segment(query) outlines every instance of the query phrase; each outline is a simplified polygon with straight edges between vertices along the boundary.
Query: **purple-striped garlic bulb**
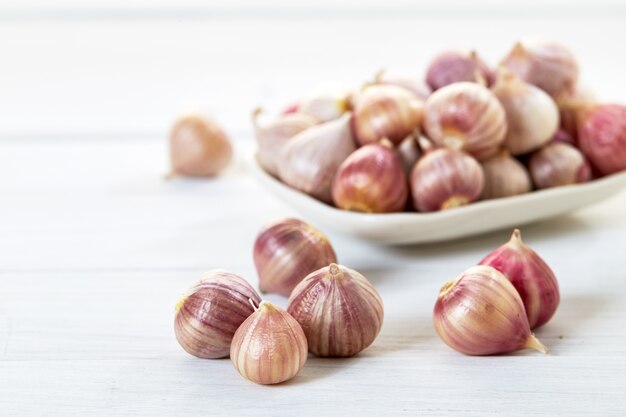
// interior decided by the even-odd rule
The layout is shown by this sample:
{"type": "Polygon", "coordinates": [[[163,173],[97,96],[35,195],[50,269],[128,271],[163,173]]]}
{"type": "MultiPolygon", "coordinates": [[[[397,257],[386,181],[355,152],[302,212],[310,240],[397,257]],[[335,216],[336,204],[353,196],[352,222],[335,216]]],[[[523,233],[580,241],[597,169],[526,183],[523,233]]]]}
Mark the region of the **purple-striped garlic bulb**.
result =
{"type": "Polygon", "coordinates": [[[553,142],[531,155],[529,162],[529,170],[534,183],[537,188],[541,189],[586,182],[592,178],[591,168],[585,157],[578,149],[571,145],[565,143],[553,142]]]}
{"type": "Polygon", "coordinates": [[[427,99],[425,105],[423,126],[427,135],[435,144],[466,151],[478,159],[485,159],[495,154],[503,143],[507,129],[507,122],[504,108],[495,95],[487,88],[479,84],[468,82],[460,82],[451,84],[436,91],[427,99]]]}
{"type": "Polygon", "coordinates": [[[310,274],[294,289],[289,299],[287,311],[299,322],[307,338],[309,351],[317,356],[328,357],[345,357],[352,356],[362,351],[373,343],[381,329],[384,315],[382,300],[373,286],[363,275],[349,268],[335,264],[330,265],[310,274]]]}
{"type": "Polygon", "coordinates": [[[231,341],[236,331],[248,316],[254,311],[248,300],[260,302],[260,297],[245,279],[233,273],[223,270],[211,270],[203,275],[202,279],[189,290],[187,294],[177,303],[174,326],[176,338],[183,349],[192,355],[201,358],[220,358],[229,356],[231,341]]]}
{"type": "Polygon", "coordinates": [[[589,104],[581,106],[575,111],[577,124],[578,142],[579,147],[597,171],[603,175],[607,175],[626,170],[626,106],[613,104],[589,104]]]}
{"type": "Polygon", "coordinates": [[[492,252],[480,262],[480,265],[486,265],[494,268],[503,274],[513,285],[519,294],[524,305],[526,315],[531,329],[541,326],[550,320],[556,311],[559,304],[560,298],[558,283],[552,270],[539,255],[522,241],[520,229],[515,229],[509,241],[492,252]]]}
{"type": "Polygon", "coordinates": [[[300,220],[292,218],[285,218],[276,220],[266,225],[257,237],[254,246],[253,258],[259,278],[259,290],[264,293],[275,293],[285,296],[289,296],[294,287],[310,273],[337,260],[335,253],[327,237],[321,232],[312,226],[300,220]]]}
{"type": "Polygon", "coordinates": [[[360,145],[365,145],[371,143],[376,143],[385,138],[396,145],[419,129],[422,120],[423,110],[423,102],[412,93],[404,88],[393,85],[371,85],[356,95],[353,112],[354,114],[352,126],[355,137],[360,145]]]}
{"type": "Polygon", "coordinates": [[[381,69],[376,75],[375,80],[375,84],[390,85],[398,86],[410,91],[418,98],[422,100],[426,100],[428,96],[433,92],[425,81],[420,77],[413,75],[406,75],[391,73],[381,69]]]}
{"type": "Polygon", "coordinates": [[[333,183],[333,200],[336,206],[342,209],[370,213],[384,213],[402,211],[405,207],[408,194],[408,180],[401,160],[390,141],[384,139],[379,143],[368,144],[356,150],[342,163],[338,170],[333,183]]]}
{"type": "Polygon", "coordinates": [[[283,382],[295,377],[304,365],[307,359],[307,342],[304,332],[299,324],[290,314],[264,299],[251,315],[243,322],[234,335],[230,349],[230,355],[232,363],[239,373],[245,378],[259,384],[275,384],[283,382]]]}
{"type": "Polygon", "coordinates": [[[532,190],[532,183],[528,171],[524,165],[516,159],[510,156],[507,151],[503,151],[498,154],[486,160],[481,163],[483,169],[485,181],[481,197],[482,200],[507,197],[527,193],[532,190]]]}
{"type": "Polygon", "coordinates": [[[456,278],[446,283],[440,290],[434,309],[433,322],[438,335],[450,347],[460,352],[470,355],[489,355],[505,353],[530,348],[547,354],[547,349],[531,332],[522,301],[516,289],[504,275],[492,267],[480,265],[470,268],[456,278]]]}
{"type": "Polygon", "coordinates": [[[428,68],[426,76],[426,80],[430,87],[435,90],[457,82],[476,82],[490,87],[494,80],[494,72],[478,57],[477,52],[473,50],[469,52],[453,51],[449,51],[442,53],[434,58],[428,68]]]}

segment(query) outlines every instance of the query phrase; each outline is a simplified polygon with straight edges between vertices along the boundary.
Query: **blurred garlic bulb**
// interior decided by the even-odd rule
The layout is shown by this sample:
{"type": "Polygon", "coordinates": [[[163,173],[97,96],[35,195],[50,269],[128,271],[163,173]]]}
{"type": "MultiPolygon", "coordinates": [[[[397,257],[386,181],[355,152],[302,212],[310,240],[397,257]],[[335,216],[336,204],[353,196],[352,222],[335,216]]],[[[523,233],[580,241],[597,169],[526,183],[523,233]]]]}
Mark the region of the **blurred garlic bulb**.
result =
{"type": "Polygon", "coordinates": [[[410,135],[397,146],[397,150],[400,157],[406,173],[408,178],[410,174],[413,167],[420,157],[421,153],[420,149],[418,145],[418,140],[414,136],[410,135]]]}
{"type": "Polygon", "coordinates": [[[305,114],[293,112],[283,115],[265,126],[258,123],[258,116],[263,111],[259,108],[253,112],[253,122],[256,138],[259,148],[257,156],[258,161],[265,171],[275,176],[277,175],[277,166],[280,162],[279,156],[282,148],[289,139],[301,132],[317,124],[317,120],[305,114]]]}
{"type": "Polygon", "coordinates": [[[299,103],[297,112],[311,116],[319,122],[327,122],[337,119],[349,110],[349,94],[344,92],[336,91],[335,92],[319,94],[308,98],[299,103]]]}
{"type": "Polygon", "coordinates": [[[288,296],[297,284],[310,273],[337,260],[335,253],[327,237],[321,232],[312,226],[300,220],[291,218],[286,218],[274,221],[264,226],[255,241],[253,255],[254,262],[259,278],[259,290],[264,293],[273,293],[288,296]]]}
{"type": "Polygon", "coordinates": [[[540,88],[555,98],[563,97],[572,93],[576,85],[578,77],[578,66],[572,53],[565,47],[555,42],[545,40],[526,38],[517,43],[501,63],[523,80],[540,88]]]}
{"type": "Polygon", "coordinates": [[[171,168],[171,175],[196,176],[204,176],[208,177],[215,176],[229,164],[232,158],[233,150],[227,135],[216,122],[200,114],[188,114],[178,118],[171,130],[169,137],[169,145],[171,168]]]}
{"type": "Polygon", "coordinates": [[[412,92],[418,99],[425,100],[433,92],[425,81],[420,77],[409,75],[405,75],[389,73],[384,70],[380,70],[376,75],[375,82],[376,84],[393,85],[400,87],[412,92]]]}
{"type": "Polygon", "coordinates": [[[434,92],[425,103],[424,126],[427,135],[435,144],[466,151],[479,159],[485,159],[495,154],[501,145],[506,135],[507,126],[505,110],[494,94],[487,88],[475,83],[467,82],[459,82],[444,87],[434,92]]]}
{"type": "Polygon", "coordinates": [[[447,51],[434,58],[428,68],[426,78],[427,82],[433,90],[437,90],[448,85],[458,82],[476,82],[488,86],[492,84],[494,80],[494,75],[492,70],[480,59],[475,51],[466,52],[454,51],[447,51]]]}
{"type": "Polygon", "coordinates": [[[485,183],[481,198],[484,199],[492,199],[512,196],[527,193],[532,190],[532,185],[529,174],[524,165],[514,158],[513,158],[506,152],[502,152],[497,155],[482,162],[482,166],[485,179],[485,183]]]}
{"type": "Polygon", "coordinates": [[[332,183],[339,165],[356,149],[350,125],[351,114],[347,113],[338,119],[311,127],[291,138],[283,148],[280,157],[281,162],[278,167],[279,178],[288,185],[325,202],[332,202],[332,183]]]}
{"type": "Polygon", "coordinates": [[[539,148],[548,142],[559,128],[559,110],[553,99],[542,90],[523,81],[504,67],[499,67],[498,76],[492,90],[505,109],[508,128],[504,142],[504,146],[514,155],[519,155],[527,153],[539,148]]]}
{"type": "Polygon", "coordinates": [[[535,153],[530,157],[529,164],[529,169],[534,183],[538,189],[555,187],[564,185],[580,183],[589,181],[592,178],[590,166],[583,154],[576,148],[568,144],[555,142],[548,145],[535,153]]]}
{"type": "Polygon", "coordinates": [[[377,143],[385,137],[396,146],[409,135],[419,129],[423,113],[423,103],[411,92],[403,88],[393,85],[372,85],[367,87],[355,97],[353,124],[353,131],[358,142],[361,146],[371,143],[377,143]]]}
{"type": "Polygon", "coordinates": [[[390,142],[383,138],[380,144],[375,143],[366,145],[353,152],[341,165],[338,170],[333,183],[333,200],[336,206],[342,209],[371,213],[383,213],[401,211],[405,208],[408,192],[407,177],[401,160],[390,142]]]}
{"type": "Polygon", "coordinates": [[[553,136],[550,141],[551,142],[557,142],[569,144],[569,145],[576,146],[576,142],[572,136],[568,133],[568,131],[563,128],[559,128],[555,134],[553,136]]]}

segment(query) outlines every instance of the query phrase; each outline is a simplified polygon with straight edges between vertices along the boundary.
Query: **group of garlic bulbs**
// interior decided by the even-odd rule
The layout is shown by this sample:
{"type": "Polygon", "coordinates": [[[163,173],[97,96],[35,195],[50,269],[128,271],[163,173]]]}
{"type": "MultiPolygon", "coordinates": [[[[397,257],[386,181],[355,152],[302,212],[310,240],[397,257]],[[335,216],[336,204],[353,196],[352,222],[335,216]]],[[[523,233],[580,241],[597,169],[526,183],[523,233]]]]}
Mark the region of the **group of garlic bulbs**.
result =
{"type": "Polygon", "coordinates": [[[578,66],[572,54],[558,43],[539,40],[524,40],[517,43],[495,69],[490,68],[475,52],[444,52],[431,62],[425,78],[379,73],[374,81],[356,91],[313,96],[291,106],[273,121],[259,123],[255,114],[255,129],[259,147],[257,161],[267,172],[293,188],[341,209],[372,213],[383,213],[415,210],[425,212],[449,209],[481,200],[513,196],[540,189],[583,182],[626,169],[626,106],[598,104],[580,100],[578,89],[578,66]]]}

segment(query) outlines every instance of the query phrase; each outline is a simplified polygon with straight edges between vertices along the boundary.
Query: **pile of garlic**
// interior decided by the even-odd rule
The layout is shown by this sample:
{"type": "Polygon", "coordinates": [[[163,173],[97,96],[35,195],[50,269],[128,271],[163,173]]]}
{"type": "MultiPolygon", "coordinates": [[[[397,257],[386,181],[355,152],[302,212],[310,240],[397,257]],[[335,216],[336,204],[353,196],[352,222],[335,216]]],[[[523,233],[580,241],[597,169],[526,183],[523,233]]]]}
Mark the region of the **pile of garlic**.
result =
{"type": "Polygon", "coordinates": [[[626,106],[594,103],[578,90],[578,65],[569,50],[555,42],[532,39],[519,41],[494,71],[476,53],[447,52],[436,57],[430,65],[425,78],[379,73],[374,81],[358,91],[313,96],[292,105],[273,121],[263,124],[258,121],[260,110],[255,110],[253,118],[259,148],[258,161],[266,171],[291,187],[341,209],[372,213],[382,213],[412,210],[427,212],[448,209],[481,200],[513,196],[540,189],[584,182],[626,169],[626,106]]]}

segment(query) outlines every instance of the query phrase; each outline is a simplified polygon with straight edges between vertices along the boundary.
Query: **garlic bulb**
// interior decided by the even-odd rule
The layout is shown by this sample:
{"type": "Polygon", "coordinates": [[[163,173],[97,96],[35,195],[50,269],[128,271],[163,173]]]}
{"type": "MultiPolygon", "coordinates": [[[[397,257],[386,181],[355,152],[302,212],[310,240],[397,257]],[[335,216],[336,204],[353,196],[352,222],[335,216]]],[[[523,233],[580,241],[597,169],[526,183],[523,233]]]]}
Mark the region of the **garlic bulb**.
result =
{"type": "Polygon", "coordinates": [[[257,120],[262,111],[259,107],[253,114],[253,122],[256,138],[259,148],[257,156],[258,161],[265,171],[275,176],[277,175],[277,166],[280,162],[280,152],[288,140],[299,133],[317,124],[317,120],[305,114],[292,112],[284,115],[281,117],[266,125],[260,125],[257,120]]]}
{"type": "Polygon", "coordinates": [[[425,100],[432,93],[431,89],[421,77],[417,77],[413,75],[409,75],[391,74],[381,69],[377,74],[375,80],[375,84],[392,85],[400,87],[412,92],[415,96],[421,100],[425,100]]]}
{"type": "Polygon", "coordinates": [[[215,176],[229,164],[232,158],[233,151],[229,139],[220,126],[214,121],[199,114],[189,114],[178,118],[171,130],[169,137],[169,145],[171,169],[171,175],[196,176],[215,176]]]}
{"type": "Polygon", "coordinates": [[[337,91],[320,94],[307,98],[298,104],[298,112],[309,116],[321,122],[328,122],[337,119],[349,110],[350,105],[349,104],[350,99],[348,93],[337,91]]]}
{"type": "Polygon", "coordinates": [[[622,105],[588,105],[580,107],[577,111],[578,145],[597,171],[603,175],[607,175],[626,170],[626,106],[622,105]]]}
{"type": "Polygon", "coordinates": [[[530,158],[529,163],[529,168],[533,181],[537,188],[543,189],[565,185],[586,182],[590,180],[592,176],[589,164],[581,152],[573,146],[563,143],[552,143],[534,153],[530,158]]]}
{"type": "Polygon", "coordinates": [[[389,141],[383,139],[380,144],[369,144],[358,149],[349,156],[341,165],[338,170],[333,183],[333,200],[336,206],[342,209],[371,213],[383,213],[401,211],[405,208],[408,194],[408,181],[402,162],[389,141]]]}
{"type": "Polygon", "coordinates": [[[465,82],[450,84],[434,92],[425,103],[424,126],[427,135],[434,143],[454,149],[464,150],[479,159],[485,159],[495,154],[503,142],[507,128],[506,115],[503,107],[493,93],[487,88],[475,83],[465,82]]]}
{"type": "Polygon", "coordinates": [[[482,166],[485,179],[484,187],[481,198],[486,199],[502,198],[526,193],[532,191],[532,185],[529,174],[524,165],[514,158],[513,158],[506,152],[502,152],[497,155],[489,159],[482,162],[482,166]]]}
{"type": "Polygon", "coordinates": [[[434,326],[441,339],[450,347],[460,352],[471,355],[488,355],[506,353],[527,348],[535,349],[546,354],[547,349],[531,332],[522,301],[516,289],[506,277],[490,266],[473,266],[453,280],[449,281],[441,288],[434,309],[434,326]]]}
{"type": "Polygon", "coordinates": [[[418,141],[414,136],[409,136],[404,140],[397,146],[397,150],[405,170],[407,177],[410,176],[411,171],[416,163],[419,159],[421,155],[420,149],[418,145],[418,141]]]}
{"type": "Polygon", "coordinates": [[[508,128],[504,142],[504,146],[512,155],[521,155],[537,149],[549,142],[559,127],[559,110],[556,104],[549,95],[537,87],[526,83],[502,66],[499,71],[497,80],[492,90],[505,109],[508,128]]]}
{"type": "Polygon", "coordinates": [[[288,185],[323,201],[328,202],[332,201],[331,191],[333,179],[340,164],[356,149],[350,126],[351,115],[349,113],[336,120],[311,127],[290,139],[284,147],[280,155],[281,163],[278,167],[279,178],[288,185]]]}
{"type": "Polygon", "coordinates": [[[541,326],[550,320],[558,307],[560,298],[558,284],[554,273],[541,257],[521,240],[521,232],[515,228],[509,241],[492,252],[480,262],[480,265],[486,265],[494,268],[503,274],[513,285],[519,294],[523,302],[527,318],[531,329],[541,326]]]}
{"type": "Polygon", "coordinates": [[[426,78],[427,82],[433,90],[437,90],[448,85],[458,82],[475,82],[488,86],[492,84],[494,80],[494,72],[480,59],[475,51],[466,52],[452,51],[448,51],[437,56],[431,63],[428,68],[426,78]]]}
{"type": "Polygon", "coordinates": [[[253,311],[248,300],[260,302],[260,298],[254,289],[240,276],[224,270],[213,270],[204,274],[201,280],[189,290],[187,294],[177,303],[174,326],[176,338],[185,351],[200,358],[220,358],[228,356],[232,339],[235,332],[243,322],[253,311]]]}
{"type": "Polygon", "coordinates": [[[312,226],[300,220],[291,218],[286,218],[274,221],[265,226],[255,240],[253,255],[255,265],[259,278],[259,288],[261,292],[278,294],[288,296],[296,285],[310,273],[333,262],[337,262],[335,253],[327,237],[312,226]]]}
{"type": "Polygon", "coordinates": [[[480,197],[484,184],[484,175],[480,164],[472,157],[461,151],[444,148],[429,151],[418,161],[412,171],[410,180],[414,205],[417,210],[425,212],[444,210],[468,204],[476,200],[480,197]]]}
{"type": "Polygon", "coordinates": [[[290,314],[267,301],[263,300],[253,314],[246,319],[237,330],[233,338],[230,350],[231,361],[239,373],[245,378],[259,384],[276,384],[293,378],[305,364],[307,357],[307,340],[300,325],[290,314]]]}
{"type": "Polygon", "coordinates": [[[523,80],[540,88],[556,99],[571,94],[576,85],[578,77],[578,66],[574,57],[568,49],[558,43],[539,39],[525,39],[517,43],[501,63],[523,80]]]}
{"type": "Polygon", "coordinates": [[[393,85],[373,85],[366,88],[356,96],[354,107],[353,130],[358,143],[362,145],[378,142],[385,137],[394,144],[398,144],[408,136],[418,130],[422,120],[423,110],[423,103],[411,92],[403,88],[393,85]]]}
{"type": "Polygon", "coordinates": [[[383,322],[383,307],[381,298],[368,280],[358,272],[340,265],[332,264],[310,274],[294,290],[289,299],[287,311],[299,322],[307,338],[309,351],[318,356],[329,357],[345,357],[354,355],[371,345],[379,333],[383,322]]]}

